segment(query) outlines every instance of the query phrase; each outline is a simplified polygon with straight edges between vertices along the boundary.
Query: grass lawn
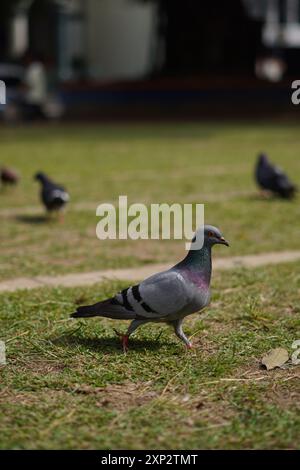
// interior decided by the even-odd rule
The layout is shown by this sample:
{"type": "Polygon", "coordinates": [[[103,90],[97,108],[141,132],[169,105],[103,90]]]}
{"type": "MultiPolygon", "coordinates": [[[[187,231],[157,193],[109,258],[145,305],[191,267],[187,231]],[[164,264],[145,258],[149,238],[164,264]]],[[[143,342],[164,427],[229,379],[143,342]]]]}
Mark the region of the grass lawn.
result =
{"type": "MultiPolygon", "coordinates": [[[[112,328],[125,329],[126,323],[102,319],[79,321],[67,319],[77,304],[90,303],[112,294],[128,284],[112,282],[87,288],[65,289],[41,289],[0,294],[0,337],[7,345],[7,365],[0,368],[0,448],[29,449],[78,448],[151,449],[240,448],[298,448],[300,437],[300,368],[289,364],[286,368],[269,371],[260,369],[260,359],[270,348],[283,346],[292,354],[292,343],[300,338],[300,262],[254,269],[239,269],[214,273],[212,284],[212,305],[201,316],[195,315],[186,320],[186,333],[193,336],[194,350],[187,352],[167,326],[147,325],[132,336],[130,353],[123,354],[112,328]]],[[[98,203],[116,201],[119,195],[127,194],[129,203],[205,203],[206,222],[220,226],[232,248],[215,247],[213,256],[228,256],[300,249],[299,233],[300,199],[290,202],[277,200],[267,201],[259,199],[252,177],[255,157],[263,149],[300,184],[300,126],[295,124],[191,124],[63,126],[16,128],[0,128],[1,163],[17,168],[23,177],[20,186],[0,192],[0,281],[16,277],[79,272],[115,267],[132,267],[155,262],[173,262],[186,255],[181,241],[98,241],[95,235],[97,220],[95,210],[98,203]],[[32,177],[37,170],[43,170],[69,189],[72,199],[64,224],[44,223],[40,217],[37,185],[32,177]]]]}
{"type": "Polygon", "coordinates": [[[212,306],[200,316],[195,314],[186,321],[186,329],[189,335],[193,334],[194,350],[187,352],[167,326],[151,325],[141,328],[131,341],[131,349],[127,355],[123,354],[112,327],[125,329],[126,323],[101,319],[92,319],[80,322],[66,319],[77,302],[92,301],[110,294],[125,284],[109,283],[104,286],[85,289],[65,289],[25,291],[1,296],[2,314],[1,338],[7,341],[8,366],[1,369],[0,406],[0,447],[17,449],[90,448],[134,449],[139,448],[167,449],[226,448],[298,448],[300,436],[300,404],[299,367],[291,365],[282,370],[265,371],[259,368],[260,357],[270,348],[281,346],[292,352],[291,345],[299,336],[300,323],[299,274],[300,262],[256,270],[239,270],[235,272],[215,273],[212,306]]]}
{"type": "Polygon", "coordinates": [[[128,202],[163,203],[205,203],[206,221],[219,226],[232,244],[231,250],[218,250],[219,257],[300,248],[299,229],[300,205],[298,200],[292,202],[259,200],[252,177],[254,162],[259,151],[266,150],[274,160],[286,168],[296,181],[300,182],[300,126],[293,124],[261,124],[174,124],[115,126],[111,125],[18,128],[10,129],[0,128],[1,161],[18,169],[22,176],[22,184],[17,188],[0,193],[0,229],[1,249],[0,280],[17,277],[87,271],[107,268],[135,266],[147,263],[174,261],[182,256],[183,244],[176,241],[99,241],[94,234],[98,220],[95,213],[98,204],[118,200],[119,195],[128,194],[128,202]],[[68,187],[72,198],[64,226],[35,222],[38,215],[33,209],[39,207],[38,186],[31,176],[38,170],[43,170],[68,187]],[[84,211],[77,205],[83,203],[84,211]]]}

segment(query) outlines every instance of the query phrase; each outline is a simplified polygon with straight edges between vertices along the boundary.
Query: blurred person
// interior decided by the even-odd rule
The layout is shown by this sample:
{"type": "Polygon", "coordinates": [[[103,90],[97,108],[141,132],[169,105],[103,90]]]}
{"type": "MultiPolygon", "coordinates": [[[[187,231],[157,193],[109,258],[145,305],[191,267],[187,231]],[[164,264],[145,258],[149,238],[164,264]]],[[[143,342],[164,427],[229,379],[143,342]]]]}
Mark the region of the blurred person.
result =
{"type": "Polygon", "coordinates": [[[261,57],[256,60],[255,67],[255,73],[258,79],[265,80],[275,83],[279,82],[282,80],[287,69],[287,65],[284,60],[280,57],[276,56],[264,56],[266,57],[261,57]]]}
{"type": "Polygon", "coordinates": [[[44,115],[47,119],[56,120],[62,117],[65,111],[65,107],[59,95],[59,82],[57,74],[57,69],[53,60],[48,57],[44,63],[47,74],[47,97],[43,109],[44,115]]]}
{"type": "Polygon", "coordinates": [[[41,57],[30,52],[27,52],[24,61],[25,69],[23,87],[25,119],[42,119],[46,117],[44,110],[47,102],[47,73],[41,57]]]}
{"type": "Polygon", "coordinates": [[[4,122],[11,123],[18,121],[21,117],[22,113],[23,101],[22,85],[24,72],[22,67],[18,64],[8,60],[4,60],[3,62],[0,62],[0,79],[5,83],[6,93],[6,104],[0,104],[0,121],[2,118],[4,122]]]}

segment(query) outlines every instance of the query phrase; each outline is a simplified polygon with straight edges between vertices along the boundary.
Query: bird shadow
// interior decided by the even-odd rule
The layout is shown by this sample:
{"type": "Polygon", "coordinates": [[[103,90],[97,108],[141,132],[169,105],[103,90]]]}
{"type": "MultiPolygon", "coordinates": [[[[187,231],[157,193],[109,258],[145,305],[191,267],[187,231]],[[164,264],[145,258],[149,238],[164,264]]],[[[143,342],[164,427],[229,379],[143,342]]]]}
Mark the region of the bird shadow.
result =
{"type": "MultiPolygon", "coordinates": [[[[52,343],[60,346],[67,347],[71,349],[78,349],[78,346],[84,347],[85,349],[105,353],[116,354],[114,353],[124,354],[121,343],[118,337],[92,337],[84,338],[79,335],[69,334],[65,334],[53,339],[52,338],[52,343]]],[[[136,351],[144,351],[145,349],[154,350],[158,350],[164,345],[160,341],[154,340],[130,339],[129,346],[129,351],[133,350],[136,351]]]]}
{"type": "Polygon", "coordinates": [[[267,202],[271,202],[275,200],[276,199],[275,196],[271,195],[269,196],[265,196],[258,193],[259,194],[252,194],[245,198],[243,199],[254,202],[260,201],[267,202]]]}
{"type": "Polygon", "coordinates": [[[22,223],[29,224],[42,224],[47,223],[49,222],[49,218],[45,215],[17,215],[16,217],[15,215],[15,220],[22,223]]]}
{"type": "Polygon", "coordinates": [[[274,194],[270,194],[265,196],[260,194],[253,194],[247,198],[249,200],[247,201],[258,202],[264,202],[269,203],[280,202],[287,203],[285,202],[290,202],[294,199],[290,198],[286,198],[278,196],[274,194]]]}
{"type": "Polygon", "coordinates": [[[3,194],[7,194],[11,188],[12,187],[9,187],[6,185],[0,183],[0,193],[3,194]]]}

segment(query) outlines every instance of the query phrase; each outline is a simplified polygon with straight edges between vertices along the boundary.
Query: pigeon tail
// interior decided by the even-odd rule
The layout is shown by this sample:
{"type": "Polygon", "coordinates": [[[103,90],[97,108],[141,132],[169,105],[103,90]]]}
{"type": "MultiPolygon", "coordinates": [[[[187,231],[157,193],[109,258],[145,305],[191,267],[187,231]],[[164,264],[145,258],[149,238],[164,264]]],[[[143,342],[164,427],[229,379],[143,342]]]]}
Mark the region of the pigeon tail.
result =
{"type": "Polygon", "coordinates": [[[98,315],[91,306],[87,306],[85,307],[79,307],[75,312],[70,315],[71,318],[92,317],[96,316],[98,315]]]}
{"type": "Polygon", "coordinates": [[[109,299],[99,302],[93,305],[85,306],[78,307],[76,312],[70,315],[73,318],[84,318],[93,317],[97,316],[110,318],[115,319],[134,319],[136,315],[135,315],[134,311],[127,311],[126,308],[114,299],[109,299]]]}
{"type": "Polygon", "coordinates": [[[270,162],[265,155],[261,155],[258,159],[255,172],[256,181],[261,188],[265,190],[271,191],[272,193],[285,199],[292,199],[297,191],[296,186],[292,183],[288,177],[281,169],[270,162]]]}
{"type": "Polygon", "coordinates": [[[278,190],[278,194],[283,198],[287,199],[291,199],[294,198],[298,189],[296,186],[289,182],[289,180],[287,179],[282,178],[279,182],[278,186],[279,186],[278,190]]]}

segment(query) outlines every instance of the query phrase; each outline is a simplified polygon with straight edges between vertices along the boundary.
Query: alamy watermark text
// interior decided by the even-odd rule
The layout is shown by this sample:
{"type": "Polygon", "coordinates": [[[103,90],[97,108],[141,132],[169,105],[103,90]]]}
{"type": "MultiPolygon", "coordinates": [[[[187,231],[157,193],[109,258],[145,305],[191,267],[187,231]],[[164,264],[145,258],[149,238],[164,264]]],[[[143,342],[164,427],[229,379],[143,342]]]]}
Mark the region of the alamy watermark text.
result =
{"type": "Polygon", "coordinates": [[[6,86],[4,81],[0,80],[0,104],[5,105],[6,103],[6,86]]]}
{"type": "Polygon", "coordinates": [[[292,94],[291,100],[294,105],[299,105],[300,103],[300,80],[295,80],[292,84],[292,89],[295,90],[292,94]]]}
{"type": "Polygon", "coordinates": [[[142,203],[135,203],[128,206],[128,201],[127,196],[119,196],[119,203],[117,209],[112,203],[104,203],[99,205],[95,214],[101,218],[97,225],[96,230],[97,238],[101,240],[112,239],[129,239],[133,240],[144,239],[151,239],[155,240],[164,239],[168,240],[172,238],[179,240],[193,240],[192,243],[186,243],[186,249],[198,250],[202,248],[204,240],[204,234],[203,230],[204,222],[204,204],[184,204],[174,203],[170,205],[166,203],[156,204],[152,204],[148,207],[142,203]]]}

